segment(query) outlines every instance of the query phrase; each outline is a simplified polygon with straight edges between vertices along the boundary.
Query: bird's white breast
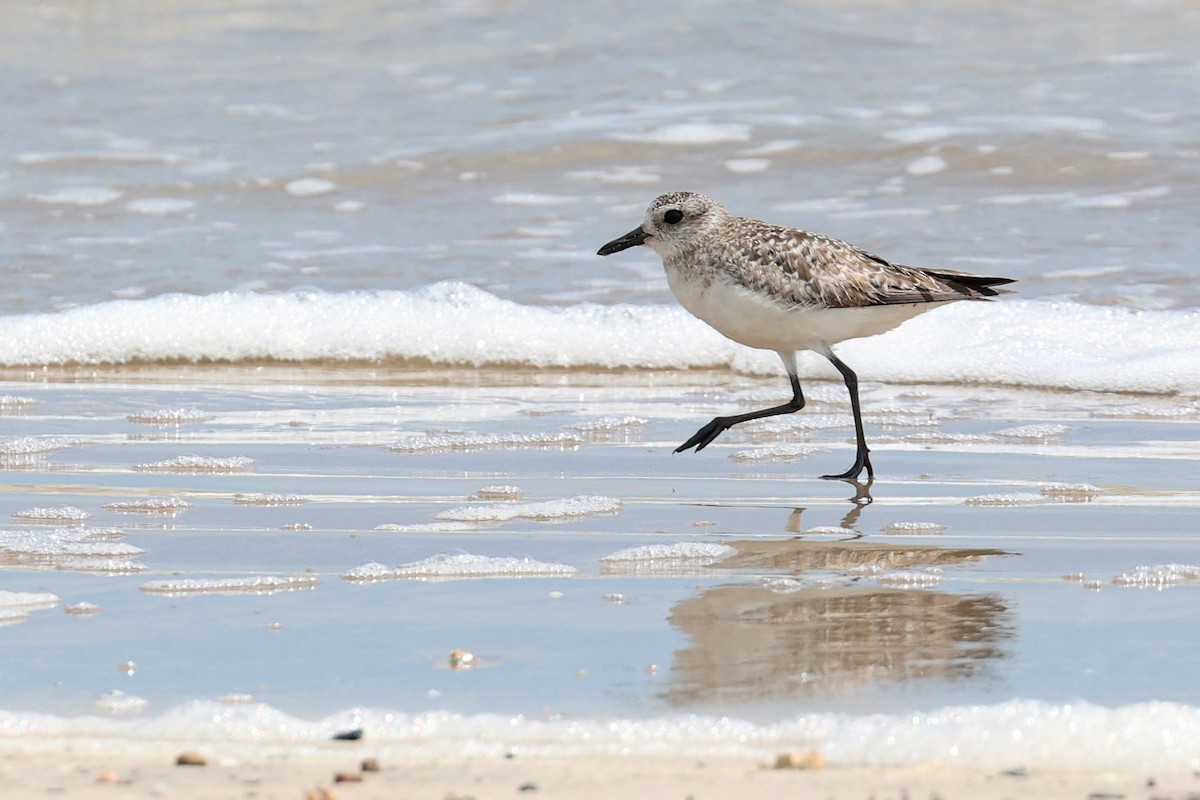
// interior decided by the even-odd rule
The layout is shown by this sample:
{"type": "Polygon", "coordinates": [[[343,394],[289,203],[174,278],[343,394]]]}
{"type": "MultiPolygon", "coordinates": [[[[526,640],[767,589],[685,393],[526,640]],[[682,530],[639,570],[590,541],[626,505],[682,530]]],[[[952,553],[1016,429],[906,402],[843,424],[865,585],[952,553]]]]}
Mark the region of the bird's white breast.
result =
{"type": "Polygon", "coordinates": [[[820,344],[831,345],[844,340],[880,334],[943,303],[911,303],[844,308],[786,305],[768,295],[752,291],[723,278],[718,269],[666,268],[668,282],[674,295],[687,310],[728,338],[751,347],[782,352],[811,349],[820,344]]]}

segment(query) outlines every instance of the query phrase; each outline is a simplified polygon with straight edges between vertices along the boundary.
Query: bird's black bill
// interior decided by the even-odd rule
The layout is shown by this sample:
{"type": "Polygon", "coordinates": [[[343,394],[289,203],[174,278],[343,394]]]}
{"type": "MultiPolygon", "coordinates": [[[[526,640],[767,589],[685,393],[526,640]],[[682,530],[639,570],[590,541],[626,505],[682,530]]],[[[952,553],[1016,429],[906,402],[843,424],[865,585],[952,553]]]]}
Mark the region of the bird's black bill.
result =
{"type": "Polygon", "coordinates": [[[648,237],[648,235],[640,226],[632,231],[606,244],[599,249],[597,254],[601,256],[605,256],[636,246],[643,244],[648,237]]]}

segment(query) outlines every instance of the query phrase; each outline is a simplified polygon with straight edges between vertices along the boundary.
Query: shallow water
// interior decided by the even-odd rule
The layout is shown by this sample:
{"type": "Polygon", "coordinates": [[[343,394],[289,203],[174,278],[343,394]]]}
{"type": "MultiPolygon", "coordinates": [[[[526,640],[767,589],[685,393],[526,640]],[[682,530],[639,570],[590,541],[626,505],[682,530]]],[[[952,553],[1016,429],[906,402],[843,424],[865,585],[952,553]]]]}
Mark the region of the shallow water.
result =
{"type": "MultiPolygon", "coordinates": [[[[416,374],[411,384],[363,370],[300,385],[289,380],[320,373],[180,367],[160,370],[153,382],[9,385],[27,404],[0,418],[3,444],[52,433],[73,443],[47,454],[9,458],[4,506],[14,514],[40,508],[81,517],[100,542],[141,548],[141,554],[84,558],[50,546],[65,523],[10,520],[0,538],[5,590],[56,595],[58,602],[4,628],[7,725],[32,710],[70,717],[112,713],[132,695],[150,721],[193,699],[229,704],[225,736],[245,737],[243,704],[253,701],[303,717],[346,720],[346,709],[510,715],[532,720],[675,719],[688,713],[774,724],[826,714],[889,715],[979,706],[1007,719],[1015,699],[1041,702],[1045,720],[1072,704],[1134,709],[1150,701],[1200,703],[1193,678],[1200,652],[1178,632],[1196,625],[1198,567],[1138,576],[1139,565],[1166,567],[1196,553],[1193,435],[1198,418],[1154,419],[1152,402],[1130,417],[1126,396],[906,388],[903,415],[891,410],[897,390],[872,383],[863,393],[881,479],[856,504],[852,485],[813,479],[852,456],[839,386],[814,382],[806,427],[784,437],[814,452],[799,459],[776,458],[782,434],[765,423],[729,434],[699,455],[671,455],[670,448],[711,412],[779,391],[773,379],[729,384],[721,375],[544,373],[540,386],[509,387],[505,372],[416,374]],[[410,565],[433,557],[416,578],[350,580],[357,567],[410,565]],[[301,588],[263,592],[261,577],[303,579],[301,588]],[[136,506],[167,498],[188,506],[163,515],[136,506]],[[471,669],[450,668],[456,648],[476,657],[471,669]],[[62,612],[84,600],[103,609],[87,616],[62,612]],[[21,549],[23,533],[47,545],[39,556],[21,549]],[[181,455],[209,459],[172,472],[181,455]]],[[[1059,741],[1050,748],[1068,762],[1081,755],[1073,744],[1059,741]]],[[[1186,752],[1170,750],[1167,763],[1188,763],[1186,752]]],[[[202,705],[190,726],[213,713],[202,705]]],[[[1138,725],[1160,712],[1146,707],[1138,725]]]]}
{"type": "Polygon", "coordinates": [[[1090,763],[1095,756],[1194,767],[1197,647],[1180,632],[1196,628],[1196,362],[1197,42],[1200,13],[1186,2],[1092,4],[1085,25],[1070,3],[814,3],[775,7],[604,4],[573,12],[544,3],[213,2],[8,4],[0,8],[0,90],[8,108],[0,176],[0,364],[0,492],[0,595],[0,730],[301,739],[359,724],[394,740],[698,748],[817,744],[840,760],[1090,763]],[[680,187],[707,192],[735,211],[839,236],[897,261],[1018,277],[1019,299],[949,308],[838,351],[861,373],[878,480],[871,505],[853,501],[854,487],[812,479],[849,461],[849,410],[825,366],[801,362],[810,404],[802,414],[729,433],[699,456],[669,453],[710,415],[775,403],[784,387],[775,358],[730,345],[676,308],[652,253],[596,258],[596,247],[635,226],[653,195],[680,187]],[[458,564],[496,577],[399,578],[399,574],[458,564]],[[450,669],[454,649],[476,656],[470,670],[450,669]],[[263,591],[265,577],[303,587],[263,591]]]}

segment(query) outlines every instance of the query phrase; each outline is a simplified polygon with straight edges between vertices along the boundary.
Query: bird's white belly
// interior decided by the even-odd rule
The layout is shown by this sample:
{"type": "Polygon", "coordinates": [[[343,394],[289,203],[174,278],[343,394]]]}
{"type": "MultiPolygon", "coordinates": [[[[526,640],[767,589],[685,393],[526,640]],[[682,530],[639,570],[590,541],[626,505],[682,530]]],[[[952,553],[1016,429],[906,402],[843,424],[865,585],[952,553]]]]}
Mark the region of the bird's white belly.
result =
{"type": "Polygon", "coordinates": [[[719,279],[708,282],[668,269],[668,281],[674,295],[687,310],[728,338],[751,347],[781,352],[810,349],[819,344],[830,345],[849,339],[877,335],[944,303],[913,303],[844,308],[785,306],[769,297],[719,279]]]}

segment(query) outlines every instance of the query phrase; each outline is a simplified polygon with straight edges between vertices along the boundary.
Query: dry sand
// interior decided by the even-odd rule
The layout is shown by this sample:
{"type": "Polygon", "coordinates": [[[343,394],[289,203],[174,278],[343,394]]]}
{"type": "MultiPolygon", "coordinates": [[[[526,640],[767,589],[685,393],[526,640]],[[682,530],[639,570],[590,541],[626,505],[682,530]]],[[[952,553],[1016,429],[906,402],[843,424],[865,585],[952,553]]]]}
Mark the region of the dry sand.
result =
{"type": "Polygon", "coordinates": [[[359,765],[376,752],[363,742],[345,746],[234,757],[210,755],[205,766],[175,766],[175,757],[165,752],[134,754],[120,750],[96,750],[83,744],[35,754],[8,751],[0,759],[0,799],[63,796],[73,798],[158,798],[169,797],[253,800],[320,798],[404,798],[436,800],[509,797],[640,800],[730,798],[765,796],[846,800],[925,798],[985,800],[1029,797],[1045,799],[1192,798],[1200,791],[1200,778],[1188,772],[1180,774],[962,769],[931,764],[908,767],[829,766],[818,770],[776,769],[772,764],[744,758],[637,755],[586,755],[567,757],[520,756],[505,758],[379,756],[380,771],[363,773],[359,765]],[[338,772],[362,778],[361,782],[336,782],[338,772]]]}

